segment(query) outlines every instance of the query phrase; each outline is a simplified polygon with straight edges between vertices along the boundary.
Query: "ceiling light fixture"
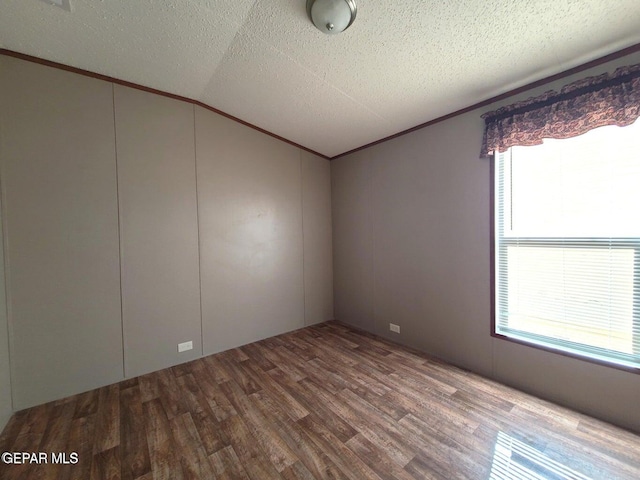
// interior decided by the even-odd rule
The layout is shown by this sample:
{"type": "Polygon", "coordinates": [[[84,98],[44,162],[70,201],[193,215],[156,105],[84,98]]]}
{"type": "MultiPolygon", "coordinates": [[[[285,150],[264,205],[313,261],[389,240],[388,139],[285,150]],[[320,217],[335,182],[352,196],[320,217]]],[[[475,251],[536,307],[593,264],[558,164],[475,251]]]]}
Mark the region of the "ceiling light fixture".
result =
{"type": "Polygon", "coordinates": [[[70,2],[70,0],[41,0],[48,4],[60,7],[61,8],[70,12],[72,10],[70,2]]]}
{"type": "Polygon", "coordinates": [[[306,6],[309,17],[315,26],[324,33],[332,35],[340,33],[345,30],[352,24],[356,17],[357,10],[355,0],[307,0],[306,6]]]}

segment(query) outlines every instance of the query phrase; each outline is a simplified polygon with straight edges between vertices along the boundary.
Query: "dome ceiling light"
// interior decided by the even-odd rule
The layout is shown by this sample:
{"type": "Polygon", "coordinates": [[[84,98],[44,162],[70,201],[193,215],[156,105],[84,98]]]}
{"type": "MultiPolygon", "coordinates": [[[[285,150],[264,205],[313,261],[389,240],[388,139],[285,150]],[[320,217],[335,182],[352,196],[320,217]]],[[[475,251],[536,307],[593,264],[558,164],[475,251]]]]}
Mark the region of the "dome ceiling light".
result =
{"type": "Polygon", "coordinates": [[[318,29],[327,34],[334,35],[340,33],[345,30],[352,24],[356,17],[357,8],[355,0],[308,0],[306,5],[308,14],[312,22],[318,29]]]}
{"type": "Polygon", "coordinates": [[[72,11],[70,0],[41,0],[48,4],[60,7],[61,8],[70,12],[72,11]]]}

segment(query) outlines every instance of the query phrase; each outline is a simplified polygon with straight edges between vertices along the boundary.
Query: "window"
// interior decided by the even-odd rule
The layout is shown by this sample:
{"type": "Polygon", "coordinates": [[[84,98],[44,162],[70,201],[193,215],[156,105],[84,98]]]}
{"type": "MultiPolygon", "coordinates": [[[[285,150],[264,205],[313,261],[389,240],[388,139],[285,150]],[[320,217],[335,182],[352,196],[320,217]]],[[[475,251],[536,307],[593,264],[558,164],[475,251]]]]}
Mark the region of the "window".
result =
{"type": "Polygon", "coordinates": [[[545,139],[542,145],[512,147],[504,153],[496,154],[494,170],[495,220],[495,304],[494,335],[500,336],[631,369],[640,369],[640,120],[626,127],[608,126],[597,128],[577,137],[565,139],[545,139]]]}

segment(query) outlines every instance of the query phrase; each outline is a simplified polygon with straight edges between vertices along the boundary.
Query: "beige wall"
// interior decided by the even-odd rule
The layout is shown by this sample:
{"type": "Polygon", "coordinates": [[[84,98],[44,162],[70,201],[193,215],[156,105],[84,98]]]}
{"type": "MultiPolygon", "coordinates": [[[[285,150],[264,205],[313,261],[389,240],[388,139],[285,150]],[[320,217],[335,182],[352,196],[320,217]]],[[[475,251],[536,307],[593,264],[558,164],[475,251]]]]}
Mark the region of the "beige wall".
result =
{"type": "Polygon", "coordinates": [[[8,295],[13,404],[19,409],[116,381],[122,378],[122,344],[117,200],[112,87],[109,83],[8,58],[2,58],[0,93],[3,97],[1,159],[8,295]]]}
{"type": "Polygon", "coordinates": [[[332,162],[331,166],[334,269],[334,310],[336,318],[369,331],[375,331],[373,309],[373,249],[371,193],[371,164],[368,160],[368,151],[363,151],[332,162]]]}
{"type": "Polygon", "coordinates": [[[478,158],[483,128],[482,113],[563,85],[576,79],[614,69],[618,66],[640,62],[640,55],[636,54],[472,112],[461,115],[331,162],[335,284],[335,314],[337,319],[422,350],[484,375],[631,429],[640,431],[640,376],[491,338],[490,333],[490,217],[489,162],[478,158]],[[401,326],[400,335],[389,332],[390,321],[401,326]]]}
{"type": "Polygon", "coordinates": [[[209,354],[302,327],[304,322],[303,258],[300,156],[298,149],[199,107],[196,111],[196,146],[201,263],[202,305],[204,352],[209,354]]]}
{"type": "Polygon", "coordinates": [[[334,318],[333,309],[333,265],[332,242],[331,201],[331,186],[330,163],[321,159],[314,155],[305,151],[300,151],[301,159],[302,189],[304,276],[305,295],[304,299],[305,313],[305,325],[310,325],[326,321],[334,318]]]}
{"type": "Polygon", "coordinates": [[[6,321],[0,309],[0,426],[11,412],[8,363],[11,367],[13,407],[18,410],[189,360],[207,354],[332,318],[330,162],[199,107],[75,74],[0,55],[0,133],[0,151],[5,239],[10,362],[6,362],[6,321]],[[193,341],[192,351],[177,353],[177,343],[193,341]]]}
{"type": "Polygon", "coordinates": [[[115,114],[120,220],[120,248],[122,275],[122,308],[124,335],[125,375],[131,377],[197,358],[202,355],[198,239],[194,130],[194,105],[121,86],[115,85],[115,114]],[[178,343],[193,341],[193,349],[178,353],[178,343]]]}

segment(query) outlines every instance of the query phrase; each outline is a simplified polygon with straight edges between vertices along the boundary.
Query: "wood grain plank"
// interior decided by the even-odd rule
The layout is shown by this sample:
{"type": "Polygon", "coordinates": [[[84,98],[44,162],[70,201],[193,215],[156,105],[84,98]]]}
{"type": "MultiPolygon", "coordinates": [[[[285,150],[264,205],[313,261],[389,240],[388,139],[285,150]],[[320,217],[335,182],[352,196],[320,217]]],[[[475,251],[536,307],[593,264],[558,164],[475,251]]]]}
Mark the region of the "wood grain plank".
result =
{"type": "Polygon", "coordinates": [[[154,373],[157,379],[158,390],[160,394],[159,398],[166,413],[168,420],[188,411],[185,405],[185,401],[177,381],[171,369],[164,369],[154,373]]]}
{"type": "Polygon", "coordinates": [[[263,355],[259,349],[256,344],[249,344],[241,347],[241,349],[247,357],[255,362],[263,371],[267,371],[272,369],[277,365],[271,362],[263,355]]]}
{"type": "Polygon", "coordinates": [[[142,404],[160,397],[160,391],[158,385],[157,376],[153,373],[143,375],[138,378],[142,404]]]}
{"type": "Polygon", "coordinates": [[[419,456],[414,459],[405,466],[405,470],[412,475],[412,477],[416,479],[435,480],[452,480],[460,478],[464,478],[453,467],[451,473],[447,475],[442,475],[430,465],[430,459],[424,460],[424,457],[419,456]]]}
{"type": "Polygon", "coordinates": [[[406,465],[413,457],[416,453],[406,443],[399,440],[396,432],[391,432],[377,428],[371,424],[371,418],[362,416],[353,406],[350,402],[345,402],[343,396],[339,399],[325,391],[318,385],[313,384],[311,380],[304,380],[305,387],[313,391],[320,400],[325,403],[343,419],[373,443],[385,449],[394,460],[396,462],[402,466],[406,465]]]}
{"type": "Polygon", "coordinates": [[[305,465],[298,461],[281,472],[281,475],[284,480],[313,480],[318,477],[316,477],[307,469],[305,465]]]}
{"type": "Polygon", "coordinates": [[[119,396],[120,392],[118,384],[100,388],[99,392],[98,407],[96,415],[96,439],[94,443],[94,454],[104,451],[112,449],[119,446],[120,436],[120,407],[119,396]]]}
{"type": "Polygon", "coordinates": [[[69,402],[56,405],[51,412],[51,416],[46,429],[39,446],[40,450],[44,447],[54,452],[63,452],[67,444],[70,430],[76,407],[75,402],[69,402]]]}
{"type": "Polygon", "coordinates": [[[266,374],[259,369],[250,364],[245,367],[252,370],[252,371],[265,391],[283,405],[286,406],[287,412],[294,421],[304,417],[308,414],[308,410],[291,394],[287,387],[273,381],[270,375],[277,369],[272,369],[266,374]]]}
{"type": "Polygon", "coordinates": [[[258,445],[242,418],[239,415],[230,417],[222,422],[221,425],[230,441],[230,443],[248,475],[252,478],[281,478],[274,465],[267,460],[264,453],[258,445]],[[258,476],[262,471],[266,476],[258,476]]]}
{"type": "Polygon", "coordinates": [[[373,406],[396,421],[398,421],[410,412],[401,406],[393,402],[389,401],[387,397],[382,396],[376,392],[361,386],[354,385],[348,389],[373,406]]]}
{"type": "Polygon", "coordinates": [[[185,480],[194,480],[214,477],[214,473],[201,439],[190,413],[184,413],[170,420],[169,422],[172,432],[172,437],[175,442],[176,452],[180,462],[185,480]]]}
{"type": "Polygon", "coordinates": [[[276,365],[287,374],[295,381],[297,381],[305,377],[305,374],[300,371],[296,366],[298,359],[291,360],[289,356],[290,352],[280,346],[270,347],[272,348],[267,347],[260,342],[257,342],[256,346],[259,352],[272,363],[276,365]]]}
{"type": "Polygon", "coordinates": [[[191,373],[192,366],[196,362],[192,361],[191,362],[187,362],[171,367],[170,368],[175,378],[191,373]]]}
{"type": "Polygon", "coordinates": [[[228,446],[211,455],[209,457],[215,476],[220,479],[225,478],[243,480],[248,480],[249,478],[232,446],[228,446]]]}
{"type": "MultiPolygon", "coordinates": [[[[22,424],[20,425],[19,432],[12,445],[2,452],[37,452],[51,417],[51,413],[54,408],[53,402],[30,409],[21,416],[22,424]]],[[[0,478],[17,479],[27,478],[30,476],[40,475],[43,469],[27,464],[7,464],[0,461],[0,478]]]]}
{"type": "Polygon", "coordinates": [[[407,436],[411,435],[419,441],[422,448],[416,455],[444,476],[449,472],[451,464],[455,464],[457,473],[463,478],[487,478],[490,468],[490,461],[485,457],[450,438],[428,428],[428,424],[408,415],[406,419],[401,420],[399,424],[403,427],[403,431],[407,436]],[[425,452],[428,452],[428,458],[425,460],[425,452]]]}
{"type": "Polygon", "coordinates": [[[198,387],[204,396],[204,400],[207,404],[214,415],[217,421],[222,421],[233,415],[238,415],[233,406],[229,401],[220,388],[219,384],[211,374],[210,370],[207,365],[206,358],[195,366],[192,370],[194,375],[197,379],[198,387]]]}
{"type": "Polygon", "coordinates": [[[97,413],[99,394],[99,390],[92,390],[87,392],[77,395],[76,408],[74,415],[74,418],[80,418],[88,416],[97,413]]]}
{"type": "MultiPolygon", "coordinates": [[[[271,377],[290,393],[293,398],[305,408],[307,412],[313,412],[324,419],[325,425],[329,431],[344,443],[358,432],[327,406],[318,401],[318,399],[313,392],[296,382],[291,382],[289,378],[282,372],[278,369],[274,369],[269,372],[270,377],[271,377]]],[[[276,398],[271,397],[275,402],[281,405],[276,398]]],[[[293,418],[294,421],[304,417],[293,418]]],[[[284,406],[287,413],[289,413],[285,404],[284,406]]]]}
{"type": "Polygon", "coordinates": [[[169,421],[160,399],[154,399],[150,401],[143,403],[143,413],[145,421],[148,448],[150,461],[154,479],[159,480],[183,480],[183,471],[179,461],[173,440],[169,421]]]}
{"type": "Polygon", "coordinates": [[[93,455],[93,459],[90,478],[92,480],[119,480],[120,478],[121,465],[120,460],[120,451],[119,446],[112,447],[114,448],[99,451],[93,455]]]}
{"type": "Polygon", "coordinates": [[[67,465],[0,465],[1,480],[120,478],[127,480],[238,479],[437,479],[483,479],[504,460],[496,452],[506,452],[514,466],[523,462],[543,475],[561,475],[542,471],[552,467],[578,477],[637,480],[640,476],[640,436],[524,393],[422,354],[333,321],[282,335],[43,405],[13,415],[0,438],[1,451],[78,452],[79,463],[67,465]]]}
{"type": "Polygon", "coordinates": [[[42,465],[40,478],[44,480],[52,480],[56,478],[60,475],[66,474],[64,465],[52,463],[52,455],[67,454],[66,447],[68,443],[73,418],[76,407],[75,398],[68,402],[54,403],[54,407],[51,413],[51,419],[43,436],[37,452],[45,452],[48,456],[48,466],[42,465]]]}
{"type": "Polygon", "coordinates": [[[299,359],[298,362],[299,364],[301,359],[305,362],[317,357],[316,353],[313,352],[309,347],[309,345],[299,340],[293,335],[287,334],[283,347],[288,349],[299,359]]]}
{"type": "Polygon", "coordinates": [[[315,359],[316,365],[341,377],[348,381],[352,385],[347,388],[357,389],[359,387],[363,390],[369,391],[378,395],[381,396],[391,390],[391,389],[374,378],[357,370],[338,363],[330,364],[319,359],[315,359]]]}
{"type": "Polygon", "coordinates": [[[324,426],[322,420],[314,414],[310,414],[297,422],[304,427],[310,439],[324,452],[346,477],[352,480],[381,480],[381,477],[374,471],[350,449],[329,431],[324,426]]]}
{"type": "Polygon", "coordinates": [[[271,424],[265,417],[260,410],[255,408],[250,400],[235,382],[232,381],[222,384],[223,390],[234,406],[240,413],[255,442],[259,445],[266,456],[279,473],[297,461],[298,459],[281,437],[271,428],[271,424]]]}
{"type": "Polygon", "coordinates": [[[206,453],[209,455],[223,448],[229,444],[229,440],[224,435],[219,423],[215,418],[213,413],[209,410],[200,410],[202,411],[190,412],[206,453]]]}
{"type": "Polygon", "coordinates": [[[315,443],[311,441],[306,431],[300,426],[298,422],[292,422],[290,418],[282,410],[265,392],[260,392],[250,396],[256,407],[262,412],[266,418],[271,418],[272,423],[278,434],[287,444],[304,465],[307,470],[316,478],[327,478],[340,479],[347,478],[339,469],[315,443]]]}
{"type": "Polygon", "coordinates": [[[383,478],[392,478],[402,480],[410,480],[414,478],[402,467],[391,458],[385,451],[374,444],[362,435],[358,434],[345,443],[350,449],[377,473],[383,478]]]}
{"type": "Polygon", "coordinates": [[[90,477],[91,473],[93,456],[93,446],[95,439],[95,414],[73,419],[69,436],[69,440],[65,451],[70,454],[75,452],[78,456],[78,464],[67,466],[66,473],[59,476],[60,480],[85,480],[90,477]]]}
{"type": "Polygon", "coordinates": [[[130,378],[123,381],[119,382],[118,387],[119,385],[120,390],[125,390],[133,387],[138,386],[138,377],[133,377],[135,378],[130,378]]]}
{"type": "Polygon", "coordinates": [[[192,373],[183,373],[182,375],[175,377],[177,385],[180,390],[183,401],[183,404],[187,412],[193,413],[202,411],[206,409],[210,410],[209,405],[192,373]]]}
{"type": "MultiPolygon", "coordinates": [[[[226,376],[239,385],[246,395],[257,392],[262,388],[259,382],[255,381],[254,376],[249,373],[239,362],[234,362],[227,357],[221,356],[220,359],[220,366],[225,370],[226,376]]],[[[229,382],[221,382],[225,384],[229,382]]]]}
{"type": "Polygon", "coordinates": [[[204,358],[204,365],[207,369],[211,377],[215,383],[223,383],[232,379],[227,373],[221,362],[220,356],[216,355],[212,355],[204,358]]]}
{"type": "Polygon", "coordinates": [[[25,424],[27,415],[29,414],[30,410],[23,410],[12,415],[4,429],[0,434],[0,451],[4,452],[14,444],[16,438],[25,424]]]}
{"type": "Polygon", "coordinates": [[[121,419],[120,423],[121,429],[120,433],[121,443],[121,478],[124,480],[132,480],[151,472],[151,466],[149,456],[149,450],[145,428],[144,415],[140,391],[138,384],[134,386],[120,391],[120,411],[121,419]]]}

